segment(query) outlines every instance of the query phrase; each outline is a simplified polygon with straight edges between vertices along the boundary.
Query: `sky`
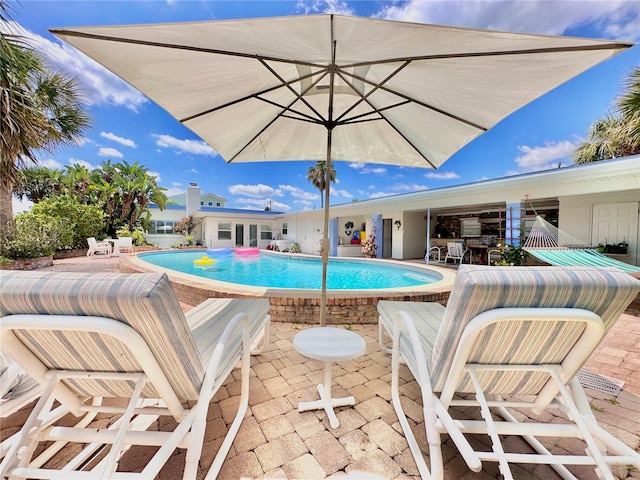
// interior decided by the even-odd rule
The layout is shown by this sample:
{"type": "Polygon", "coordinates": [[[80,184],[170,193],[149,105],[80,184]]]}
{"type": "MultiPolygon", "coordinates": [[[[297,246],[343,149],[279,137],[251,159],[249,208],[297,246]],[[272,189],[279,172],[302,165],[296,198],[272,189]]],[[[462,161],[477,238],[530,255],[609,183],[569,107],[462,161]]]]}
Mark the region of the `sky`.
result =
{"type": "MultiPolygon", "coordinates": [[[[39,154],[40,165],[61,169],[68,165],[81,164],[90,169],[98,167],[105,161],[139,163],[151,172],[169,196],[184,192],[191,181],[198,183],[204,193],[214,193],[228,200],[226,207],[263,210],[270,205],[272,210],[289,213],[320,208],[320,193],[306,178],[311,162],[291,162],[228,164],[208,145],[153,102],[84,55],[47,32],[51,28],[129,24],[137,24],[332,13],[426,23],[527,33],[571,36],[640,42],[640,2],[608,0],[538,0],[354,1],[332,0],[293,1],[109,0],[56,1],[10,0],[12,24],[0,24],[1,31],[22,34],[45,53],[51,66],[76,77],[82,90],[92,124],[81,144],[39,154]]],[[[331,189],[331,204],[335,205],[428,189],[432,189],[570,165],[572,152],[586,138],[591,124],[615,111],[615,101],[624,90],[625,81],[634,67],[640,67],[640,46],[635,46],[598,65],[519,110],[459,151],[437,170],[336,162],[337,182],[331,189]]],[[[29,208],[26,204],[15,204],[14,212],[29,208]]]]}

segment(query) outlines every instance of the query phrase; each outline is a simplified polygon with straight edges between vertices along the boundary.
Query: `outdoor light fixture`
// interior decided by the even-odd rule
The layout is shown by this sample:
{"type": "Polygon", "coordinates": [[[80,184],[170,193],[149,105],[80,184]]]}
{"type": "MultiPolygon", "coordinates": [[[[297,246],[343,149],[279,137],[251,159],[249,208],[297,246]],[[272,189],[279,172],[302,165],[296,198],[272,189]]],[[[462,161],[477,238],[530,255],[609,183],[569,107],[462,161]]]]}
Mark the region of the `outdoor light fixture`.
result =
{"type": "Polygon", "coordinates": [[[401,222],[400,220],[396,220],[394,223],[394,224],[398,230],[399,230],[401,226],[401,222]]]}

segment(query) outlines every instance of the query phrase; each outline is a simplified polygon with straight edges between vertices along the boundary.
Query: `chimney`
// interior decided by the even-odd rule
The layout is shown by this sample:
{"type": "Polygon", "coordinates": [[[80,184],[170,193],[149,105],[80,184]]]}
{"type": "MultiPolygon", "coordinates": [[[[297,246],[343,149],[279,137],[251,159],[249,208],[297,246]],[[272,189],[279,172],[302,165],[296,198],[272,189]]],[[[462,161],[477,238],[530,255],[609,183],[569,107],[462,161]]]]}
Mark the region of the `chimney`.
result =
{"type": "Polygon", "coordinates": [[[201,195],[201,190],[195,182],[191,182],[187,189],[186,196],[186,216],[190,216],[196,212],[200,209],[201,195]]]}

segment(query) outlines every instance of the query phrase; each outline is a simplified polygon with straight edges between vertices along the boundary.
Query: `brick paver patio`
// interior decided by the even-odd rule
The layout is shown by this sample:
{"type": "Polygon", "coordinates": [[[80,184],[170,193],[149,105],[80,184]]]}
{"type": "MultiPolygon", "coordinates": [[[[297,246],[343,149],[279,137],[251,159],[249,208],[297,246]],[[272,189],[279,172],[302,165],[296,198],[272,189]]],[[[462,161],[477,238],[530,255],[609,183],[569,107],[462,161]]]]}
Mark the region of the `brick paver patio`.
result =
{"type": "MultiPolygon", "coordinates": [[[[297,402],[317,399],[316,384],[323,382],[323,363],[303,357],[292,348],[292,337],[305,326],[273,322],[270,346],[262,355],[252,357],[250,407],[218,478],[222,480],[246,478],[265,479],[317,479],[328,478],[405,479],[418,478],[417,471],[390,400],[390,358],[377,345],[377,325],[357,325],[350,328],[364,337],[367,345],[366,354],[354,360],[333,365],[333,396],[355,396],[356,406],[337,408],[340,426],[332,430],[324,411],[297,412],[297,402]]],[[[591,389],[586,390],[599,423],[629,445],[637,449],[640,444],[640,321],[637,310],[630,310],[617,323],[586,365],[590,371],[626,381],[625,388],[616,399],[591,389]]],[[[234,414],[240,393],[239,372],[235,370],[210,403],[206,436],[201,466],[204,472],[208,469],[234,414]]],[[[451,441],[444,436],[445,478],[460,480],[500,478],[496,464],[485,464],[482,473],[473,473],[467,468],[451,441]]],[[[426,451],[419,388],[406,367],[401,374],[401,393],[406,412],[415,428],[417,439],[426,451]]],[[[79,271],[117,271],[117,259],[71,259],[57,262],[52,269],[79,271]]],[[[555,479],[559,477],[547,466],[513,466],[514,476],[519,479],[555,479]]],[[[136,447],[129,450],[121,460],[121,470],[136,472],[149,456],[145,449],[136,447]]],[[[160,479],[181,478],[185,452],[178,450],[161,472],[160,479]]],[[[544,443],[553,450],[579,453],[585,448],[581,440],[550,440],[544,443]]],[[[23,411],[3,421],[2,434],[7,435],[24,417],[23,411]]],[[[617,478],[640,478],[640,472],[620,465],[613,470],[617,478]]],[[[592,468],[572,468],[580,479],[589,480],[598,478],[592,468]]],[[[554,414],[544,413],[539,420],[553,423],[554,414]]],[[[523,444],[510,441],[518,450],[529,451],[523,444]]],[[[474,411],[457,411],[461,415],[479,415],[474,411]]],[[[478,437],[477,442],[490,446],[487,439],[478,437]]]]}

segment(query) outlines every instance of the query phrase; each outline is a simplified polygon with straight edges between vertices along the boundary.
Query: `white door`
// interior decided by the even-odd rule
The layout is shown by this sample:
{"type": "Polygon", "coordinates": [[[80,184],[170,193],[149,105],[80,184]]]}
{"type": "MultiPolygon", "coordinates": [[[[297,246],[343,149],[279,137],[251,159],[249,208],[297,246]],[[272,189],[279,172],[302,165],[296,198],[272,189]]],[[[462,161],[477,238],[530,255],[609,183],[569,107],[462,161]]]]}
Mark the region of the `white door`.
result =
{"type": "Polygon", "coordinates": [[[625,241],[629,242],[629,263],[636,264],[638,249],[638,202],[625,202],[627,203],[605,204],[593,205],[592,242],[593,245],[609,243],[613,244],[625,241]]]}

